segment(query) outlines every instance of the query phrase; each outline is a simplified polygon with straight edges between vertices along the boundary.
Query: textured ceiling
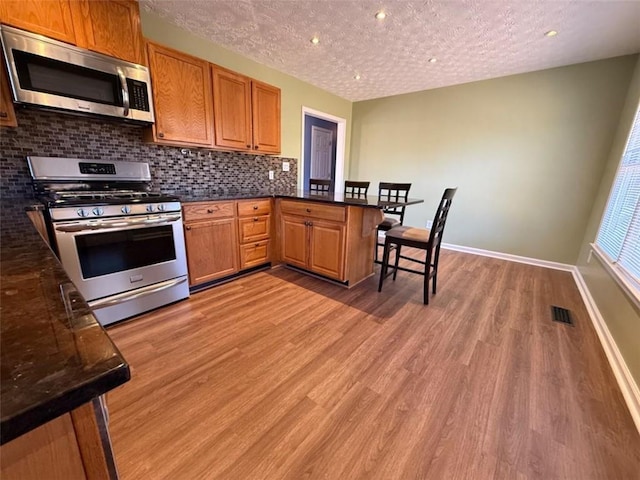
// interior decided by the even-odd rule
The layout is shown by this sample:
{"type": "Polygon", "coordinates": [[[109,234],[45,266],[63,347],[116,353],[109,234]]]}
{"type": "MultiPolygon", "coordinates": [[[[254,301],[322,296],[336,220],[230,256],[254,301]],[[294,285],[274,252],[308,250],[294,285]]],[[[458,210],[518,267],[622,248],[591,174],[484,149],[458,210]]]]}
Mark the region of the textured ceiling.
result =
{"type": "Polygon", "coordinates": [[[382,0],[140,0],[142,7],[195,34],[259,62],[352,101],[357,101],[493,78],[640,52],[640,1],[542,1],[424,0],[420,1],[382,0]],[[374,16],[378,10],[386,11],[387,18],[380,22],[374,16]],[[544,33],[550,30],[559,31],[556,37],[545,37],[544,33]],[[314,46],[309,40],[316,34],[321,42],[314,46]],[[435,64],[427,61],[435,56],[435,64]]]}

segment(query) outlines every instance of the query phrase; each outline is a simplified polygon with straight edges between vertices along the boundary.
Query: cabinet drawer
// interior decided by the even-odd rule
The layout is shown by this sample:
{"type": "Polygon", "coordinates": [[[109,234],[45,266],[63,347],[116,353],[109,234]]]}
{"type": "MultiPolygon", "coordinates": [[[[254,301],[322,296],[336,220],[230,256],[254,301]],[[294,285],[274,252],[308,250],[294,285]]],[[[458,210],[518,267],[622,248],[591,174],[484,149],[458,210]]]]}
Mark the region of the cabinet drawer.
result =
{"type": "Polygon", "coordinates": [[[203,220],[217,218],[233,217],[235,214],[234,202],[199,202],[195,203],[188,203],[183,205],[183,209],[184,221],[203,220]]]}
{"type": "Polygon", "coordinates": [[[240,239],[240,243],[252,242],[259,240],[265,240],[269,238],[270,232],[270,215],[260,215],[262,216],[257,216],[242,218],[238,219],[239,225],[240,239]]]}
{"type": "Polygon", "coordinates": [[[244,269],[267,263],[269,262],[269,241],[265,239],[264,241],[256,242],[240,246],[240,260],[241,264],[240,268],[244,269]]]}
{"type": "Polygon", "coordinates": [[[261,199],[259,200],[243,201],[239,201],[237,207],[239,217],[240,216],[246,216],[265,215],[270,214],[271,210],[271,199],[261,199]]]}
{"type": "Polygon", "coordinates": [[[283,200],[281,203],[281,209],[283,213],[304,216],[306,217],[344,222],[346,219],[346,208],[341,206],[335,206],[312,202],[301,202],[297,201],[283,200]]]}

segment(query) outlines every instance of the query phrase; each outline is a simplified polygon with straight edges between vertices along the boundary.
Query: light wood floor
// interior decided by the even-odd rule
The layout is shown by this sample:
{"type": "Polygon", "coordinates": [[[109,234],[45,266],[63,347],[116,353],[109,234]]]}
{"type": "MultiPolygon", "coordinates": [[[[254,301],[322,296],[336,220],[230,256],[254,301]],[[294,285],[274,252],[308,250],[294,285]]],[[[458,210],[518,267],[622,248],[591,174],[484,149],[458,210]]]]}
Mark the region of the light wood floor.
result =
{"type": "Polygon", "coordinates": [[[382,293],[376,293],[377,276],[349,290],[280,267],[193,295],[190,299],[108,330],[132,366],[133,380],[108,395],[113,445],[122,479],[427,479],[640,479],[640,440],[570,273],[443,250],[440,266],[439,291],[428,308],[422,304],[421,277],[401,272],[395,284],[389,278],[382,293]],[[551,322],[550,304],[570,308],[575,320],[575,327],[551,322]]]}

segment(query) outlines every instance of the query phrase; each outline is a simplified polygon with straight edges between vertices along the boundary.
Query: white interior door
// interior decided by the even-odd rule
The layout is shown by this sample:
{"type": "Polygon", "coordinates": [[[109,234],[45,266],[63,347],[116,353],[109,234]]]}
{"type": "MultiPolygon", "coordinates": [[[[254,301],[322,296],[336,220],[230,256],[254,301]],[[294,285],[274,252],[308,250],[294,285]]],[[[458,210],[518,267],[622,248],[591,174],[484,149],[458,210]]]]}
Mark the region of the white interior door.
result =
{"type": "Polygon", "coordinates": [[[332,133],[330,130],[316,126],[312,126],[311,131],[311,165],[310,178],[330,180],[332,175],[332,152],[333,144],[332,133]]]}

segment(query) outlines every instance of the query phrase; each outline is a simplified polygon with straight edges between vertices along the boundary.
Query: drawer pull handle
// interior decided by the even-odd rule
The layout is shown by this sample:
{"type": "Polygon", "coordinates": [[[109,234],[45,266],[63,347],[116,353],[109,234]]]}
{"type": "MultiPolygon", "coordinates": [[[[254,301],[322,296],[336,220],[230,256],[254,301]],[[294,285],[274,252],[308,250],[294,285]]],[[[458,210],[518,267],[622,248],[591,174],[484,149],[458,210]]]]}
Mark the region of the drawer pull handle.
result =
{"type": "Polygon", "coordinates": [[[253,210],[257,210],[259,207],[256,205],[254,205],[253,208],[253,210]]]}
{"type": "Polygon", "coordinates": [[[214,213],[214,210],[209,208],[208,210],[207,208],[207,213],[211,214],[214,213]]]}
{"type": "Polygon", "coordinates": [[[164,134],[163,132],[159,132],[158,135],[159,138],[164,138],[164,134]]]}
{"type": "Polygon", "coordinates": [[[311,211],[310,207],[309,209],[308,207],[306,210],[307,213],[310,213],[311,211]]]}
{"type": "Polygon", "coordinates": [[[188,231],[191,230],[191,226],[187,226],[184,228],[188,231]]]}
{"type": "Polygon", "coordinates": [[[253,220],[255,222],[259,221],[258,220],[258,217],[254,217],[253,220]]]}

